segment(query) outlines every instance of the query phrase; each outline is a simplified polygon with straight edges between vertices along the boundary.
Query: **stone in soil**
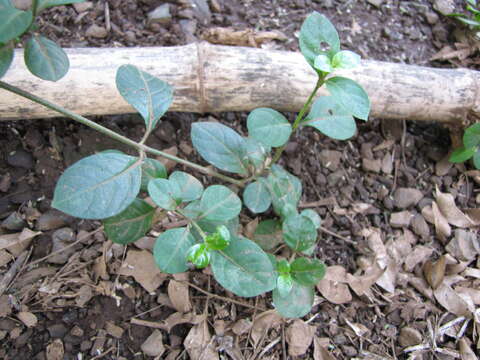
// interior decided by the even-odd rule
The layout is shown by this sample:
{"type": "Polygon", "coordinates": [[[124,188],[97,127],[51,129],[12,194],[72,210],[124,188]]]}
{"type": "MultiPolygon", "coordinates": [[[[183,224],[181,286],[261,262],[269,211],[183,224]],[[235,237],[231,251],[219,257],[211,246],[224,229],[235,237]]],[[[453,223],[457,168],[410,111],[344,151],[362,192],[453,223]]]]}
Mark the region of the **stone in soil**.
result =
{"type": "Polygon", "coordinates": [[[99,26],[95,24],[93,24],[85,31],[85,35],[88,37],[99,38],[106,38],[108,34],[107,30],[103,27],[99,26]]]}
{"type": "Polygon", "coordinates": [[[12,231],[17,231],[21,230],[25,227],[26,223],[22,218],[17,212],[12,212],[6,219],[2,221],[1,226],[3,228],[12,231]]]}
{"type": "Polygon", "coordinates": [[[399,342],[402,347],[406,347],[415,345],[423,343],[422,342],[422,337],[421,333],[417,330],[411,327],[408,327],[408,326],[401,329],[399,337],[399,342]]]}
{"type": "Polygon", "coordinates": [[[319,157],[323,167],[327,168],[332,171],[336,171],[340,165],[340,161],[342,157],[342,153],[340,151],[328,150],[322,150],[319,155],[319,157]]]}
{"type": "Polygon", "coordinates": [[[57,229],[68,224],[72,219],[72,218],[65,214],[55,209],[51,209],[46,212],[39,217],[36,224],[36,229],[41,231],[45,231],[57,229]]]}
{"type": "Polygon", "coordinates": [[[402,209],[406,209],[410,207],[414,206],[423,198],[423,194],[420,190],[412,188],[398,188],[394,194],[394,203],[397,208],[402,209]]]}
{"type": "Polygon", "coordinates": [[[62,228],[55,231],[52,235],[52,242],[53,244],[52,249],[52,253],[58,251],[63,250],[60,252],[55,254],[48,258],[48,262],[56,264],[65,264],[68,260],[77,250],[73,247],[66,249],[65,248],[75,241],[75,235],[74,231],[70,228],[62,228]]]}
{"type": "Polygon", "coordinates": [[[47,331],[48,331],[51,338],[63,338],[66,334],[68,330],[67,330],[66,326],[62,323],[57,323],[59,324],[54,324],[47,327],[47,331]]]}
{"type": "Polygon", "coordinates": [[[34,161],[33,156],[29,153],[22,149],[19,149],[7,155],[7,163],[12,166],[15,167],[19,167],[27,170],[31,170],[34,166],[34,161]]]}
{"type": "Polygon", "coordinates": [[[153,23],[167,24],[171,22],[172,18],[170,11],[170,4],[166,3],[164,3],[156,8],[152,11],[148,13],[148,21],[150,24],[153,23]]]}
{"type": "Polygon", "coordinates": [[[412,219],[412,213],[408,211],[403,211],[401,212],[396,212],[391,214],[390,221],[390,225],[395,228],[397,228],[408,227],[412,219]]]}

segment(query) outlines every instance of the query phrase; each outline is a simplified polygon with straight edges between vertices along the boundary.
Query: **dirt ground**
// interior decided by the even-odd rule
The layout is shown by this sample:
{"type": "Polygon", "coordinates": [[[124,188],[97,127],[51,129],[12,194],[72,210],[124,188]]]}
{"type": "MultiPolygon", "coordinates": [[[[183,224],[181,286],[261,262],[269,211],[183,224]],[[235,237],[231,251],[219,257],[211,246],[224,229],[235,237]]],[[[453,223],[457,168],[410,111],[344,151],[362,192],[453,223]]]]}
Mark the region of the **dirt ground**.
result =
{"type": "MultiPolygon", "coordinates": [[[[127,247],[108,242],[98,221],[79,220],[59,213],[50,207],[54,185],[64,169],[86,155],[112,148],[131,151],[119,143],[65,119],[0,122],[0,359],[148,359],[153,357],[171,359],[376,359],[475,359],[480,325],[480,248],[478,236],[480,193],[480,174],[467,165],[452,165],[446,161],[451,143],[448,130],[434,123],[370,120],[359,125],[358,135],[346,142],[333,141],[308,128],[295,136],[279,163],[302,179],[304,190],[301,206],[318,211],[323,221],[316,252],[329,267],[326,278],[318,286],[313,311],[301,320],[281,320],[272,310],[270,294],[251,299],[237,298],[217,285],[207,269],[169,277],[152,268],[150,253],[154,239],[173,219],[166,218],[143,239],[127,247]],[[5,251],[4,242],[13,241],[18,245],[5,251]],[[128,264],[145,264],[139,271],[128,264]],[[15,277],[7,282],[9,272],[15,277]]],[[[442,49],[458,46],[455,30],[462,27],[438,11],[439,4],[452,4],[459,12],[462,1],[332,0],[235,1],[231,0],[173,0],[168,2],[171,18],[154,24],[148,21],[148,12],[167,2],[152,0],[112,0],[92,2],[45,11],[40,22],[40,30],[66,47],[173,46],[208,38],[209,29],[220,27],[237,30],[280,31],[284,36],[261,46],[284,50],[298,51],[297,38],[302,20],[314,9],[326,15],[337,27],[344,47],[360,53],[363,58],[438,67],[477,66],[475,54],[447,62],[430,59],[442,49]]],[[[189,143],[191,122],[216,119],[245,133],[246,113],[203,114],[168,113],[147,144],[202,163],[189,143]]],[[[95,117],[95,121],[139,141],[144,122],[136,115],[95,117]]],[[[255,216],[247,213],[241,223],[248,224],[255,216]]]]}

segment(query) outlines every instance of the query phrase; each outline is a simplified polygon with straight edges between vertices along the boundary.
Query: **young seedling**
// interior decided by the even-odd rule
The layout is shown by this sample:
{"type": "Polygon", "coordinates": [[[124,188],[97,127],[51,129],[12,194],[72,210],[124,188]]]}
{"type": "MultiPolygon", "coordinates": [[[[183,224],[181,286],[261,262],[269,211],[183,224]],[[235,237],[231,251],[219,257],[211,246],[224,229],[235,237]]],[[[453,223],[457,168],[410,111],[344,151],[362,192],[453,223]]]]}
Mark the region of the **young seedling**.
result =
{"type": "Polygon", "coordinates": [[[454,163],[461,163],[471,159],[473,160],[473,163],[476,169],[480,169],[480,123],[475,123],[467,128],[464,133],[463,138],[463,145],[455,150],[450,156],[449,160],[454,163]]]}
{"type": "Polygon", "coordinates": [[[247,118],[248,136],[243,136],[226,125],[213,122],[197,122],[192,125],[191,140],[195,149],[204,160],[218,169],[235,175],[227,175],[146,146],[145,141],[173,102],[173,90],[168,84],[131,65],[124,65],[117,70],[116,84],[120,93],[140,114],[145,122],[145,135],[139,143],[135,142],[84,118],[2,82],[0,87],[27,97],[137,149],[138,156],[127,155],[114,150],[103,152],[84,158],[67,169],[57,183],[52,206],[73,216],[89,219],[102,219],[108,238],[115,243],[128,244],[144,236],[152,226],[157,209],[142,198],[148,196],[159,209],[184,220],[185,226],[166,230],[156,239],[153,254],[156,263],[163,272],[174,273],[210,266],[214,277],[222,286],[238,296],[251,297],[271,291],[275,308],[285,317],[302,317],[310,311],[314,300],[314,287],[325,275],[325,264],[314,256],[321,219],[314,210],[297,210],[302,194],[302,182],[277,163],[292,134],[305,126],[309,126],[334,139],[347,139],[356,133],[355,118],[367,121],[371,105],[366,92],[353,80],[335,75],[335,70],[356,67],[360,61],[359,55],[341,49],[338,34],[326,17],[316,12],[305,20],[300,33],[300,50],[318,77],[314,89],[294,121],[290,123],[285,116],[273,109],[261,108],[253,110],[247,118]],[[243,189],[241,196],[235,190],[224,185],[211,185],[205,188],[199,180],[189,173],[176,171],[168,175],[162,164],[146,154],[163,156],[243,189]],[[252,214],[267,213],[252,231],[250,240],[241,230],[239,216],[244,205],[252,214]],[[282,242],[289,248],[288,260],[273,255],[282,242]],[[316,97],[316,92],[325,85],[331,96],[316,97]]]}
{"type": "Polygon", "coordinates": [[[480,11],[478,8],[477,0],[465,0],[466,4],[465,8],[468,13],[467,15],[458,13],[450,14],[448,15],[457,18],[461,22],[468,26],[474,31],[476,36],[479,37],[480,33],[480,11]]]}

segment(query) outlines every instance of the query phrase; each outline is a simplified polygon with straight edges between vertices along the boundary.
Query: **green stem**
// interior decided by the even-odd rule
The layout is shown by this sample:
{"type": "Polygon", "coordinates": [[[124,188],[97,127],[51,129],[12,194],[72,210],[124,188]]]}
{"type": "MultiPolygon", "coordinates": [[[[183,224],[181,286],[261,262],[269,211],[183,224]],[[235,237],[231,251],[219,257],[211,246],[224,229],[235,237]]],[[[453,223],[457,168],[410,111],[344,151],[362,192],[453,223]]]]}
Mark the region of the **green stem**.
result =
{"type": "Polygon", "coordinates": [[[38,14],[38,0],[33,0],[32,3],[31,9],[32,13],[32,20],[29,26],[25,32],[24,33],[24,34],[27,33],[31,30],[35,23],[37,12],[38,14]]]}
{"type": "Polygon", "coordinates": [[[167,153],[136,142],[94,122],[84,117],[30,93],[2,81],[0,81],[0,87],[6,90],[14,93],[46,107],[59,113],[73,120],[83,124],[95,130],[120,142],[144,152],[163,157],[170,160],[200,171],[206,174],[242,187],[244,186],[244,182],[219,173],[208,168],[167,153]]]}
{"type": "MultiPolygon", "coordinates": [[[[298,114],[292,126],[292,133],[297,129],[306,113],[309,109],[314,99],[316,94],[321,87],[324,83],[326,75],[319,75],[316,85],[306,102],[303,106],[301,110],[298,114]]],[[[282,146],[277,148],[274,155],[272,160],[272,164],[276,163],[280,158],[286,146],[287,145],[282,146]]]]}

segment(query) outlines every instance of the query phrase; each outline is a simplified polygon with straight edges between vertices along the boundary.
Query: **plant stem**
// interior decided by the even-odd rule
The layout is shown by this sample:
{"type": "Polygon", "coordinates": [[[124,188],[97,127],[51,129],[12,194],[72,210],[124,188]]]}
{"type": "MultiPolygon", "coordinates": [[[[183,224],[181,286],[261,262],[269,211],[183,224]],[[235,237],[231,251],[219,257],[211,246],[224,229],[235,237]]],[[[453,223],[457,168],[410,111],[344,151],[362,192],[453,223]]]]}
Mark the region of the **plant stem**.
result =
{"type": "MultiPolygon", "coordinates": [[[[298,114],[292,126],[292,133],[297,129],[301,121],[310,107],[311,103],[312,103],[317,92],[324,83],[326,75],[319,75],[316,85],[306,102],[303,106],[301,110],[298,114]]],[[[273,157],[271,164],[273,164],[277,162],[281,156],[286,146],[287,145],[282,146],[277,148],[273,157]]]]}
{"type": "Polygon", "coordinates": [[[23,34],[27,33],[31,30],[35,23],[37,12],[38,14],[38,0],[33,0],[32,3],[31,7],[32,15],[32,20],[28,28],[27,29],[23,34]]]}
{"type": "Polygon", "coordinates": [[[244,186],[244,182],[240,180],[221,174],[208,168],[170,154],[150,147],[144,144],[138,143],[111,130],[95,122],[62,107],[16,87],[0,80],[0,87],[6,90],[14,93],[46,107],[59,113],[73,120],[83,124],[95,130],[120,142],[144,152],[163,157],[170,160],[200,171],[206,174],[242,187],[244,186]]]}

